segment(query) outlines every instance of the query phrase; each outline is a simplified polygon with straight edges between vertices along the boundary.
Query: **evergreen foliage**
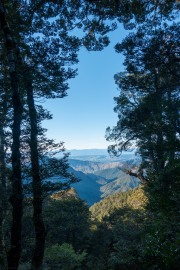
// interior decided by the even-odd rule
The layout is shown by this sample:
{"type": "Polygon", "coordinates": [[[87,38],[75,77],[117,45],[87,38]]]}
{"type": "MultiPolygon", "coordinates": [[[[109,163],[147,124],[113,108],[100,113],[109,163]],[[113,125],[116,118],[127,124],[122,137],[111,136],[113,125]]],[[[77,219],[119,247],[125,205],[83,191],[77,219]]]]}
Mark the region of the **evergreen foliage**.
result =
{"type": "Polygon", "coordinates": [[[85,259],[86,253],[84,252],[80,253],[76,253],[73,248],[70,244],[65,243],[61,245],[62,246],[55,244],[57,245],[50,246],[52,247],[46,249],[45,254],[45,258],[44,269],[50,270],[57,269],[71,270],[76,269],[81,267],[82,263],[85,259]]]}
{"type": "Polygon", "coordinates": [[[130,175],[138,176],[144,185],[144,189],[148,198],[147,213],[151,212],[152,218],[149,226],[145,226],[143,249],[143,253],[139,252],[142,264],[145,269],[178,269],[178,240],[179,230],[177,226],[179,219],[177,214],[179,210],[178,199],[179,201],[180,166],[179,151],[180,151],[179,128],[180,103],[179,95],[179,23],[175,19],[178,3],[172,3],[171,9],[169,4],[164,1],[164,8],[162,8],[162,2],[157,1],[154,10],[151,1],[148,6],[152,8],[149,15],[144,12],[144,19],[138,23],[136,30],[125,38],[122,43],[116,45],[116,52],[124,54],[125,58],[124,63],[125,71],[114,76],[115,80],[120,89],[120,95],[115,98],[116,104],[115,111],[118,115],[118,121],[115,127],[107,129],[107,139],[116,143],[108,147],[110,152],[117,155],[130,147],[135,146],[142,159],[142,163],[136,173],[133,168],[125,171],[130,175]]]}
{"type": "MultiPolygon", "coordinates": [[[[36,231],[35,238],[34,254],[32,260],[32,269],[41,269],[45,245],[45,230],[42,212],[43,189],[40,168],[40,161],[43,130],[40,125],[41,119],[44,118],[44,113],[36,104],[36,98],[61,98],[67,95],[68,86],[67,81],[76,75],[76,70],[70,67],[78,62],[77,55],[80,46],[84,46],[89,50],[91,49],[100,50],[109,43],[108,37],[100,35],[105,29],[108,33],[114,26],[106,26],[102,23],[100,28],[98,22],[91,17],[90,6],[85,1],[63,1],[59,2],[45,1],[26,1],[0,1],[0,33],[2,41],[2,58],[7,60],[3,62],[7,71],[10,91],[9,99],[12,113],[10,130],[11,138],[10,142],[11,154],[12,175],[11,177],[12,189],[10,197],[12,208],[11,246],[8,252],[8,268],[18,269],[21,252],[21,238],[23,206],[22,166],[24,162],[23,158],[26,153],[26,162],[31,162],[31,169],[33,200],[34,213],[33,217],[35,230],[36,231]],[[79,37],[73,36],[72,32],[75,27],[84,30],[84,34],[79,37]],[[90,38],[89,32],[93,32],[94,39],[90,38]]],[[[2,101],[5,102],[5,92],[2,92],[2,101]]],[[[63,151],[62,144],[59,144],[59,151],[63,151]]],[[[49,144],[44,143],[47,152],[49,144]]],[[[5,73],[2,72],[3,79],[5,73]]],[[[5,149],[5,144],[1,146],[5,149]]],[[[5,87],[0,89],[4,91],[5,87]]],[[[52,141],[48,142],[52,145],[52,141]]],[[[64,172],[61,173],[65,176],[64,172]]]]}
{"type": "Polygon", "coordinates": [[[48,245],[68,243],[72,245],[75,251],[84,250],[87,245],[87,240],[89,236],[90,231],[89,230],[89,211],[87,206],[84,201],[78,198],[78,197],[72,188],[69,192],[59,192],[51,197],[55,199],[48,200],[47,205],[44,212],[45,218],[45,223],[47,227],[47,241],[46,239],[48,245]]]}
{"type": "Polygon", "coordinates": [[[125,207],[135,209],[144,209],[147,201],[147,199],[141,187],[139,187],[125,192],[114,194],[105,198],[101,201],[97,203],[90,207],[91,217],[92,219],[96,219],[100,221],[104,218],[104,217],[109,216],[118,209],[121,208],[125,207]]]}

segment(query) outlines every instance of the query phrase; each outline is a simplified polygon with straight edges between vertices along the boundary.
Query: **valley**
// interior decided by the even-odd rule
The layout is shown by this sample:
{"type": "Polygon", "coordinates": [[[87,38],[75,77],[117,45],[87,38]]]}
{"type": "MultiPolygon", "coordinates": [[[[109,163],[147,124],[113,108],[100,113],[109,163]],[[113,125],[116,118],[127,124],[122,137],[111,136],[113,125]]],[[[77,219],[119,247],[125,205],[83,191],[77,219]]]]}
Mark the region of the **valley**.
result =
{"type": "Polygon", "coordinates": [[[69,157],[70,172],[74,174],[80,181],[77,183],[71,185],[76,191],[81,199],[85,200],[90,206],[108,196],[116,193],[123,192],[127,191],[139,186],[140,182],[137,178],[130,176],[126,174],[121,170],[124,168],[128,168],[138,166],[139,160],[133,153],[125,154],[118,158],[111,158],[107,155],[100,153],[97,155],[91,155],[86,149],[86,153],[83,152],[83,156],[78,156],[76,151],[76,156],[69,157]]]}

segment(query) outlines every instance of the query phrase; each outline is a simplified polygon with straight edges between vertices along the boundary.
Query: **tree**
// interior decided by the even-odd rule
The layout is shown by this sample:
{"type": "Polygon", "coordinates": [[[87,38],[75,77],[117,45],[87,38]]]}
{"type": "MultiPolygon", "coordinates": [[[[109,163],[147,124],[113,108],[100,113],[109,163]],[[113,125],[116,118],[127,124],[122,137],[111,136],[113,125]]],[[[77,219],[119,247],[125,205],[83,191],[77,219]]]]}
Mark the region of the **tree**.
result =
{"type": "MultiPolygon", "coordinates": [[[[119,97],[115,98],[116,104],[115,110],[118,114],[118,121],[115,127],[107,129],[107,139],[116,143],[108,147],[109,151],[116,155],[129,148],[136,147],[143,161],[137,172],[134,168],[127,170],[128,174],[138,177],[144,185],[144,189],[148,196],[147,210],[151,211],[152,221],[146,229],[144,236],[144,256],[142,253],[142,262],[145,268],[154,267],[161,269],[178,269],[179,265],[177,261],[178,241],[179,229],[175,226],[178,222],[177,212],[179,211],[179,191],[180,159],[179,155],[180,145],[180,125],[179,118],[180,114],[179,83],[179,42],[177,38],[179,34],[179,24],[175,21],[166,21],[161,19],[158,7],[156,13],[158,18],[153,28],[148,25],[148,16],[146,21],[137,27],[137,31],[128,35],[121,44],[116,44],[116,51],[124,54],[125,58],[125,72],[116,75],[115,79],[120,89],[120,93],[119,97]],[[152,263],[147,264],[147,261],[152,263]]],[[[172,13],[167,16],[171,17],[172,13]]]]}
{"type": "Polygon", "coordinates": [[[52,247],[46,249],[45,256],[45,261],[44,265],[46,265],[46,269],[51,269],[60,268],[66,270],[72,270],[81,267],[83,261],[85,260],[86,254],[85,252],[80,253],[76,253],[72,246],[72,245],[65,243],[61,245],[58,245],[58,244],[51,246],[52,247]]]}
{"type": "Polygon", "coordinates": [[[91,216],[92,221],[97,225],[93,227],[91,244],[88,250],[88,269],[143,269],[142,264],[140,260],[141,256],[141,250],[143,246],[143,242],[145,223],[149,223],[148,216],[144,209],[146,204],[146,198],[142,188],[136,188],[127,192],[117,193],[107,197],[90,208],[91,216]]]}
{"type": "MultiPolygon", "coordinates": [[[[53,8],[51,1],[41,1],[38,3],[30,3],[26,5],[26,12],[22,9],[18,11],[19,17],[24,24],[23,35],[20,32],[16,31],[17,40],[19,40],[19,49],[24,58],[22,62],[19,57],[20,63],[21,76],[24,77],[24,85],[27,92],[27,100],[29,111],[31,129],[31,144],[30,142],[33,183],[34,209],[34,222],[36,233],[36,241],[34,253],[34,258],[32,262],[32,269],[37,269],[41,268],[44,249],[45,233],[42,217],[42,187],[40,177],[38,153],[38,137],[37,114],[34,100],[34,96],[56,98],[61,98],[65,96],[68,88],[67,84],[67,80],[75,76],[76,72],[67,66],[77,63],[77,52],[82,43],[86,45],[87,48],[100,49],[109,42],[106,38],[99,38],[100,43],[95,39],[89,39],[89,32],[85,37],[80,39],[69,34],[69,31],[72,31],[75,25],[82,28],[83,22],[86,26],[85,18],[89,15],[87,7],[85,4],[81,7],[81,1],[77,1],[73,3],[69,1],[63,1],[60,6],[59,3],[53,3],[53,8]],[[25,14],[25,21],[23,22],[22,14],[25,14]],[[75,24],[75,18],[81,22],[75,24]],[[35,34],[39,32],[39,37],[35,34]],[[67,4],[69,8],[67,10],[67,4]],[[28,28],[26,28],[28,22],[28,28]]],[[[99,32],[103,29],[98,30],[99,32]]]]}
{"type": "MultiPolygon", "coordinates": [[[[53,192],[51,188],[51,192],[45,195],[43,206],[43,218],[45,223],[46,233],[46,249],[50,250],[56,245],[60,246],[64,243],[68,244],[72,246],[75,252],[79,252],[85,250],[89,244],[90,230],[89,215],[89,211],[87,206],[84,201],[78,198],[77,195],[73,189],[67,190],[67,189],[56,192],[53,192]]],[[[30,254],[34,253],[33,252],[33,246],[34,238],[33,223],[31,217],[33,211],[31,201],[32,203],[32,198],[25,198],[24,205],[24,209],[22,237],[22,249],[21,266],[28,264],[29,265],[31,258],[30,254]]],[[[43,192],[45,192],[44,185],[43,187],[43,192]]],[[[51,267],[53,267],[53,262],[51,267]]],[[[44,259],[47,261],[47,258],[44,259]]]]}
{"type": "MultiPolygon", "coordinates": [[[[42,188],[39,165],[38,138],[39,132],[37,120],[38,116],[35,104],[35,97],[64,97],[68,88],[67,80],[75,76],[76,71],[67,66],[77,63],[77,52],[82,43],[89,49],[101,49],[109,43],[107,37],[99,38],[90,38],[90,31],[94,33],[97,31],[98,35],[102,32],[104,28],[103,24],[99,27],[95,19],[89,21],[88,16],[90,15],[88,7],[84,1],[62,1],[62,4],[49,1],[36,1],[32,2],[18,1],[7,1],[4,8],[4,3],[2,0],[1,5],[1,28],[4,34],[5,44],[9,61],[14,113],[13,137],[12,150],[13,176],[13,194],[11,200],[13,207],[13,221],[11,239],[12,237],[12,246],[9,255],[9,267],[17,268],[21,251],[21,228],[22,206],[22,188],[20,150],[20,130],[22,115],[26,110],[26,103],[27,101],[29,113],[31,140],[30,144],[33,182],[34,204],[34,222],[36,233],[36,240],[34,256],[32,263],[32,268],[37,269],[41,268],[44,249],[45,234],[42,216],[42,188]],[[79,38],[72,36],[70,32],[76,25],[79,29],[83,26],[86,32],[85,36],[79,38]],[[21,110],[24,104],[25,111],[21,110]],[[21,95],[18,93],[21,88],[21,95]],[[24,97],[27,93],[27,99],[24,97]]],[[[111,27],[107,26],[106,31],[111,27]]]]}
{"type": "Polygon", "coordinates": [[[12,183],[12,195],[10,199],[13,209],[13,218],[11,232],[11,248],[8,254],[8,267],[11,268],[17,269],[19,262],[21,250],[21,229],[22,207],[22,197],[23,199],[22,190],[21,168],[20,153],[20,131],[22,115],[22,107],[21,100],[19,92],[19,78],[17,70],[17,62],[15,58],[16,44],[12,33],[7,21],[6,16],[6,11],[4,7],[2,0],[0,3],[0,20],[1,30],[4,35],[6,53],[8,61],[9,71],[11,86],[11,90],[13,110],[13,122],[12,135],[13,139],[12,146],[12,175],[11,179],[12,183]]]}
{"type": "Polygon", "coordinates": [[[90,231],[89,228],[89,211],[87,206],[84,201],[81,200],[74,191],[73,188],[67,192],[60,192],[52,196],[53,199],[49,200],[47,207],[46,205],[45,214],[46,226],[48,227],[47,236],[47,242],[48,246],[50,245],[67,243],[71,244],[76,251],[83,250],[87,248],[88,244],[90,231]]]}
{"type": "Polygon", "coordinates": [[[125,60],[126,72],[115,76],[116,81],[121,89],[120,97],[115,98],[117,105],[114,110],[118,113],[119,120],[116,127],[107,129],[107,140],[116,140],[116,144],[109,147],[109,150],[116,154],[120,151],[124,150],[133,145],[138,147],[143,162],[142,167],[146,168],[150,171],[160,175],[164,170],[167,165],[173,164],[177,158],[177,154],[179,147],[179,105],[178,88],[179,80],[177,79],[179,75],[178,66],[178,56],[177,54],[178,42],[176,37],[178,29],[176,24],[169,26],[166,25],[164,29],[155,30],[148,38],[140,27],[137,34],[131,34],[120,44],[116,46],[117,51],[125,53],[125,60]],[[171,39],[168,38],[167,35],[171,35],[171,39]]]}

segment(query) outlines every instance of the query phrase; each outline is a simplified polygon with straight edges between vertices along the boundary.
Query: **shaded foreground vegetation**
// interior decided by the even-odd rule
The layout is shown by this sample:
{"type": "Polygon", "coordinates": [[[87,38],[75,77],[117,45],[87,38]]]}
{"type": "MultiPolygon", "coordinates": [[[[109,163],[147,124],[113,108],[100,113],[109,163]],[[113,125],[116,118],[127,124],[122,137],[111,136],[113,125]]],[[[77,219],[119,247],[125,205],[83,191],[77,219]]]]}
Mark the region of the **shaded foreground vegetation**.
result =
{"type": "MultiPolygon", "coordinates": [[[[113,195],[106,198],[89,209],[85,202],[78,197],[74,189],[67,191],[57,193],[52,196],[47,198],[44,203],[44,218],[47,235],[46,236],[46,247],[43,265],[43,269],[108,269],[179,269],[179,259],[178,224],[174,213],[165,217],[162,212],[155,213],[146,209],[148,200],[141,186],[140,187],[130,191],[113,195]]],[[[23,247],[21,260],[19,270],[28,269],[30,266],[30,258],[33,251],[34,234],[32,220],[32,208],[28,200],[25,203],[25,211],[23,219],[23,247]]]]}

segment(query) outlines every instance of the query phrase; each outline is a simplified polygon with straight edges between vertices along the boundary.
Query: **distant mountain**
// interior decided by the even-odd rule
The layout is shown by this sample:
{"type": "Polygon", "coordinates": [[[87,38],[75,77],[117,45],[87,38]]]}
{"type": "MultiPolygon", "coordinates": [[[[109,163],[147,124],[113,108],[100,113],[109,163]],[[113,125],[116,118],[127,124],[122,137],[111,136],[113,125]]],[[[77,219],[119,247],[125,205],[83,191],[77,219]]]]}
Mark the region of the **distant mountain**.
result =
{"type": "MultiPolygon", "coordinates": [[[[84,173],[80,171],[77,171],[71,167],[70,166],[69,171],[74,174],[74,176],[78,178],[80,181],[71,185],[76,191],[80,198],[86,201],[89,206],[93,205],[93,204],[98,202],[107,196],[114,194],[118,192],[123,192],[131,189],[138,186],[140,184],[139,183],[138,179],[130,177],[130,176],[125,174],[116,168],[107,169],[97,172],[99,175],[88,173],[84,173]],[[114,178],[111,178],[110,175],[114,176],[114,178]],[[118,174],[118,178],[116,177],[118,174]],[[107,177],[106,175],[107,172],[107,177]]],[[[57,182],[61,181],[60,177],[53,177],[49,179],[49,180],[53,182],[57,182]]],[[[63,182],[65,180],[63,179],[62,179],[63,182]]]]}
{"type": "Polygon", "coordinates": [[[114,166],[100,170],[97,170],[95,173],[96,175],[101,176],[109,180],[114,180],[118,178],[120,176],[121,172],[119,167],[117,163],[115,167],[112,167],[114,166]]]}
{"type": "Polygon", "coordinates": [[[97,202],[101,200],[101,197],[102,193],[100,190],[101,184],[98,183],[101,182],[102,178],[102,177],[91,174],[84,174],[83,172],[74,170],[73,168],[70,168],[70,172],[74,174],[76,177],[80,179],[80,182],[76,183],[71,185],[71,187],[75,188],[76,191],[81,199],[85,200],[89,205],[92,205],[97,202]]]}
{"type": "MultiPolygon", "coordinates": [[[[73,173],[76,177],[80,179],[81,181],[72,185],[78,193],[79,197],[86,201],[90,205],[91,205],[99,201],[103,198],[112,194],[119,192],[124,192],[138,186],[139,184],[139,180],[124,173],[121,169],[123,167],[136,167],[139,161],[139,160],[135,158],[127,159],[105,161],[100,159],[96,161],[73,159],[69,158],[69,164],[70,166],[69,171],[73,173]]],[[[62,180],[58,178],[54,177],[51,181],[64,181],[62,180]]]]}
{"type": "MultiPolygon", "coordinates": [[[[79,150],[73,149],[75,150],[67,150],[68,153],[70,153],[70,159],[75,159],[87,161],[102,162],[110,162],[132,159],[136,158],[135,157],[135,150],[124,152],[118,157],[111,157],[107,151],[107,149],[85,149],[79,150]]],[[[59,153],[55,155],[58,158],[62,157],[63,153],[59,153]]]]}
{"type": "Polygon", "coordinates": [[[107,156],[109,155],[107,151],[107,149],[78,149],[80,150],[76,149],[72,149],[74,150],[68,150],[68,151],[71,155],[72,156],[84,156],[99,155],[103,155],[107,156]]]}
{"type": "Polygon", "coordinates": [[[111,168],[95,172],[96,175],[104,178],[108,181],[102,185],[100,189],[102,193],[101,197],[103,198],[107,196],[111,195],[118,192],[124,192],[136,187],[139,186],[140,182],[137,178],[127,175],[127,174],[120,170],[121,169],[117,167],[115,168],[111,168]]]}
{"type": "Polygon", "coordinates": [[[119,165],[120,167],[124,164],[123,163],[119,161],[110,162],[106,162],[100,161],[102,162],[84,160],[72,159],[70,157],[69,162],[70,166],[74,168],[76,170],[81,171],[85,173],[94,173],[98,171],[107,169],[112,168],[117,168],[119,165]]]}
{"type": "Polygon", "coordinates": [[[107,163],[111,163],[121,161],[136,159],[138,159],[139,158],[135,156],[135,152],[134,151],[128,152],[123,152],[120,156],[116,157],[114,156],[110,156],[107,152],[106,154],[106,150],[102,150],[102,152],[101,154],[101,150],[95,151],[88,150],[84,150],[85,151],[83,155],[83,150],[76,150],[77,151],[75,155],[73,155],[73,151],[71,152],[70,150],[70,159],[76,159],[84,161],[99,162],[107,163]],[[104,151],[104,155],[103,153],[104,151]]]}
{"type": "Polygon", "coordinates": [[[93,173],[95,171],[100,169],[101,168],[101,164],[100,162],[84,161],[85,160],[71,159],[71,158],[67,161],[69,161],[69,165],[75,169],[77,171],[81,171],[85,173],[93,173]]]}
{"type": "MultiPolygon", "coordinates": [[[[86,201],[88,205],[92,205],[95,203],[99,202],[103,198],[118,192],[123,192],[131,189],[138,186],[139,184],[139,180],[124,173],[116,167],[97,171],[94,171],[94,173],[85,173],[81,171],[76,170],[70,166],[69,171],[69,172],[73,173],[75,177],[77,177],[80,181],[71,185],[76,191],[80,198],[86,201]]],[[[61,180],[60,178],[55,176],[49,179],[50,181],[55,182],[64,181],[64,179],[61,180]]],[[[92,168],[92,165],[89,161],[90,168],[92,168]]],[[[88,165],[85,162],[86,166],[88,165]]]]}
{"type": "MultiPolygon", "coordinates": [[[[77,171],[75,170],[71,167],[68,168],[69,172],[74,174],[74,176],[80,180],[79,182],[72,184],[71,183],[71,187],[75,189],[79,197],[84,200],[89,204],[87,205],[91,205],[101,200],[101,197],[102,193],[100,189],[101,185],[100,183],[104,180],[103,177],[94,175],[95,174],[86,174],[80,171],[77,171]]],[[[63,182],[66,180],[64,179],[59,178],[61,177],[55,176],[48,179],[48,181],[50,181],[54,183],[59,182],[63,182]]]]}
{"type": "Polygon", "coordinates": [[[123,175],[117,179],[114,180],[102,186],[100,189],[102,193],[102,195],[101,197],[103,198],[110,195],[120,192],[124,192],[136,187],[139,186],[140,182],[135,178],[131,177],[128,175],[123,175]]]}
{"type": "MultiPolygon", "coordinates": [[[[83,156],[98,155],[104,155],[109,156],[109,154],[107,150],[108,149],[74,149],[72,150],[68,150],[69,153],[73,156],[83,156]]],[[[133,153],[134,155],[135,149],[132,149],[132,150],[124,152],[122,153],[125,154],[131,154],[133,153]]]]}

